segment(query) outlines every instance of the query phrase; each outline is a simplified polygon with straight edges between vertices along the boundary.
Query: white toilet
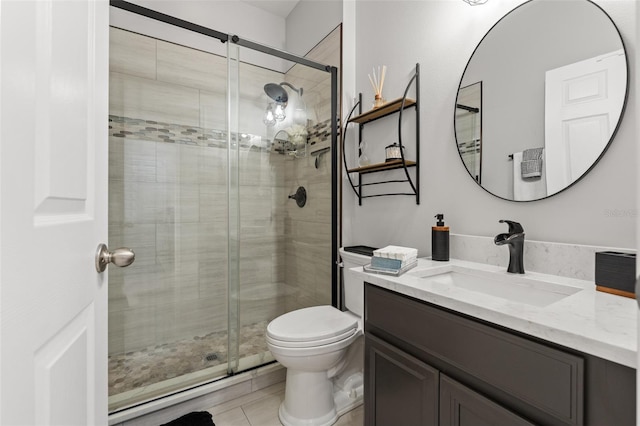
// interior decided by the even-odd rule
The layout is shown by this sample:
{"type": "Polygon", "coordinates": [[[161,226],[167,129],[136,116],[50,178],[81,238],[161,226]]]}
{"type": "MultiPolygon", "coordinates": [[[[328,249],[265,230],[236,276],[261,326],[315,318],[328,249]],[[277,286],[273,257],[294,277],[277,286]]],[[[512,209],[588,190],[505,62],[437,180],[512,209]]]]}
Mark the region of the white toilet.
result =
{"type": "Polygon", "coordinates": [[[344,312],[330,306],[318,306],[301,309],[284,314],[269,323],[266,338],[269,349],[277,361],[287,368],[285,398],[279,409],[279,420],[286,426],[329,426],[337,421],[338,416],[362,403],[364,354],[363,349],[363,331],[364,283],[350,272],[349,268],[370,263],[371,257],[346,251],[341,248],[340,253],[343,261],[345,304],[348,311],[344,312]]]}

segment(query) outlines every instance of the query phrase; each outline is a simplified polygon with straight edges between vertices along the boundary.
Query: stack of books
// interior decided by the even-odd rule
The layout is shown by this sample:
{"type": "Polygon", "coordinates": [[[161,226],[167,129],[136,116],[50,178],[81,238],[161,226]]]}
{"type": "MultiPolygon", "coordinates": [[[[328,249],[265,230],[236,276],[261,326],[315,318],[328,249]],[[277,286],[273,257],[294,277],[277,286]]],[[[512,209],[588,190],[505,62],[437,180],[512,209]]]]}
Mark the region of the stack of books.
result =
{"type": "Polygon", "coordinates": [[[373,251],[373,256],[370,264],[363,267],[366,272],[370,272],[398,276],[417,265],[417,249],[397,246],[388,246],[383,248],[373,251]]]}

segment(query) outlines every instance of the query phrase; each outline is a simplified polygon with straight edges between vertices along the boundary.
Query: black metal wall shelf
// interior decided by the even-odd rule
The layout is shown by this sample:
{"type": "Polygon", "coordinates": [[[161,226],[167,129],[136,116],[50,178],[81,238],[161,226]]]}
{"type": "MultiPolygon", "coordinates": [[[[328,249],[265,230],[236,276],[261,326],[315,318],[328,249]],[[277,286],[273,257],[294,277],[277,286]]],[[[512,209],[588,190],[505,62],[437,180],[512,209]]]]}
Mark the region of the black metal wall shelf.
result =
{"type": "Polygon", "coordinates": [[[343,160],[349,182],[358,198],[359,205],[362,205],[362,199],[367,198],[384,196],[401,195],[415,196],[416,204],[420,204],[419,179],[420,138],[419,113],[419,64],[416,64],[415,73],[407,85],[402,98],[395,99],[378,108],[362,113],[362,94],[359,94],[359,99],[352,109],[347,118],[343,134],[342,145],[343,160]],[[346,140],[347,132],[350,123],[358,124],[359,130],[358,143],[362,141],[363,126],[367,123],[398,113],[398,142],[402,159],[353,168],[348,168],[344,146],[346,140]],[[415,150],[416,154],[416,161],[405,160],[402,139],[402,127],[403,111],[409,108],[415,108],[416,112],[415,122],[416,142],[415,150]],[[363,187],[370,186],[404,182],[409,184],[411,192],[393,192],[367,195],[363,194],[363,187]],[[365,183],[361,180],[363,175],[391,170],[404,170],[404,178],[400,179],[372,181],[365,183]],[[409,90],[415,82],[416,100],[407,97],[409,90]],[[351,174],[358,173],[358,183],[354,184],[351,174]],[[410,175],[409,168],[415,168],[415,181],[410,175]],[[357,107],[359,115],[351,117],[357,107]]]}
{"type": "Polygon", "coordinates": [[[404,162],[401,160],[394,160],[388,162],[369,165],[352,169],[347,170],[348,173],[356,173],[364,174],[387,170],[392,170],[407,167],[416,167],[416,162],[405,160],[404,162]]]}
{"type": "Polygon", "coordinates": [[[358,123],[362,125],[394,113],[399,112],[401,108],[408,108],[413,106],[417,103],[415,100],[407,98],[399,98],[389,102],[380,107],[361,114],[348,120],[348,122],[358,123]],[[403,99],[404,101],[404,107],[403,104],[403,99]]]}

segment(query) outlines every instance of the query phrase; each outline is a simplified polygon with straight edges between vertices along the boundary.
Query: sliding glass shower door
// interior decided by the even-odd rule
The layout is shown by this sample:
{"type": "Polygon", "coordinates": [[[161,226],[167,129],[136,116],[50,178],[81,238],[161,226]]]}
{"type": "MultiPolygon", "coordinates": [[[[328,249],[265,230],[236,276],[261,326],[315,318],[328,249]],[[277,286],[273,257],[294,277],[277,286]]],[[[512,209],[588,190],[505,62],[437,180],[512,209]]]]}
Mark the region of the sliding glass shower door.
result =
{"type": "Polygon", "coordinates": [[[111,28],[111,42],[109,143],[110,147],[109,216],[109,244],[130,247],[136,252],[136,262],[129,268],[109,271],[109,380],[110,410],[116,409],[209,379],[226,375],[228,370],[228,277],[229,193],[227,107],[227,58],[116,28],[111,28]]]}
{"type": "MultiPolygon", "coordinates": [[[[231,141],[229,170],[230,216],[229,344],[230,367],[233,372],[243,371],[273,360],[264,338],[268,323],[278,316],[295,309],[332,303],[332,225],[331,202],[332,191],[331,136],[331,73],[286,60],[229,43],[229,105],[231,133],[238,138],[231,141]],[[291,197],[302,187],[307,196],[303,204],[291,197]],[[269,116],[281,108],[281,115],[269,116]]],[[[325,59],[330,55],[339,60],[339,29],[315,49],[325,59]]]]}
{"type": "MultiPolygon", "coordinates": [[[[332,303],[333,263],[332,160],[332,86],[330,73],[227,42],[224,55],[117,28],[110,29],[109,197],[109,246],[133,248],[137,261],[129,267],[109,270],[109,409],[113,412],[274,361],[265,341],[266,326],[274,317],[301,307],[332,303]],[[289,97],[286,102],[274,100],[264,88],[271,84],[289,97]],[[302,207],[291,197],[302,186],[308,197],[302,207]],[[271,122],[266,113],[281,106],[283,114],[271,122]]],[[[339,29],[314,50],[319,60],[339,61],[339,29]]]]}

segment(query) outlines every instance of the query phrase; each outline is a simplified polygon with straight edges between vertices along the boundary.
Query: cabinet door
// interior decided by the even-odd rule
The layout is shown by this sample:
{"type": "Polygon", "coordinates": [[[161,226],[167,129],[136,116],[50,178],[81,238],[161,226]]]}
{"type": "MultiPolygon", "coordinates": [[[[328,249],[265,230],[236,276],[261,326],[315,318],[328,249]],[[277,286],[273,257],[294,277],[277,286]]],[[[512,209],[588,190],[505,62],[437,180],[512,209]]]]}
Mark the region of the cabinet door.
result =
{"type": "Polygon", "coordinates": [[[533,426],[533,424],[518,416],[501,406],[450,378],[441,373],[440,380],[440,426],[447,426],[451,425],[460,426],[508,425],[513,426],[526,425],[533,426]]]}
{"type": "Polygon", "coordinates": [[[365,343],[365,424],[371,426],[407,426],[438,425],[438,402],[439,372],[435,369],[417,359],[373,336],[366,335],[365,343]]]}

